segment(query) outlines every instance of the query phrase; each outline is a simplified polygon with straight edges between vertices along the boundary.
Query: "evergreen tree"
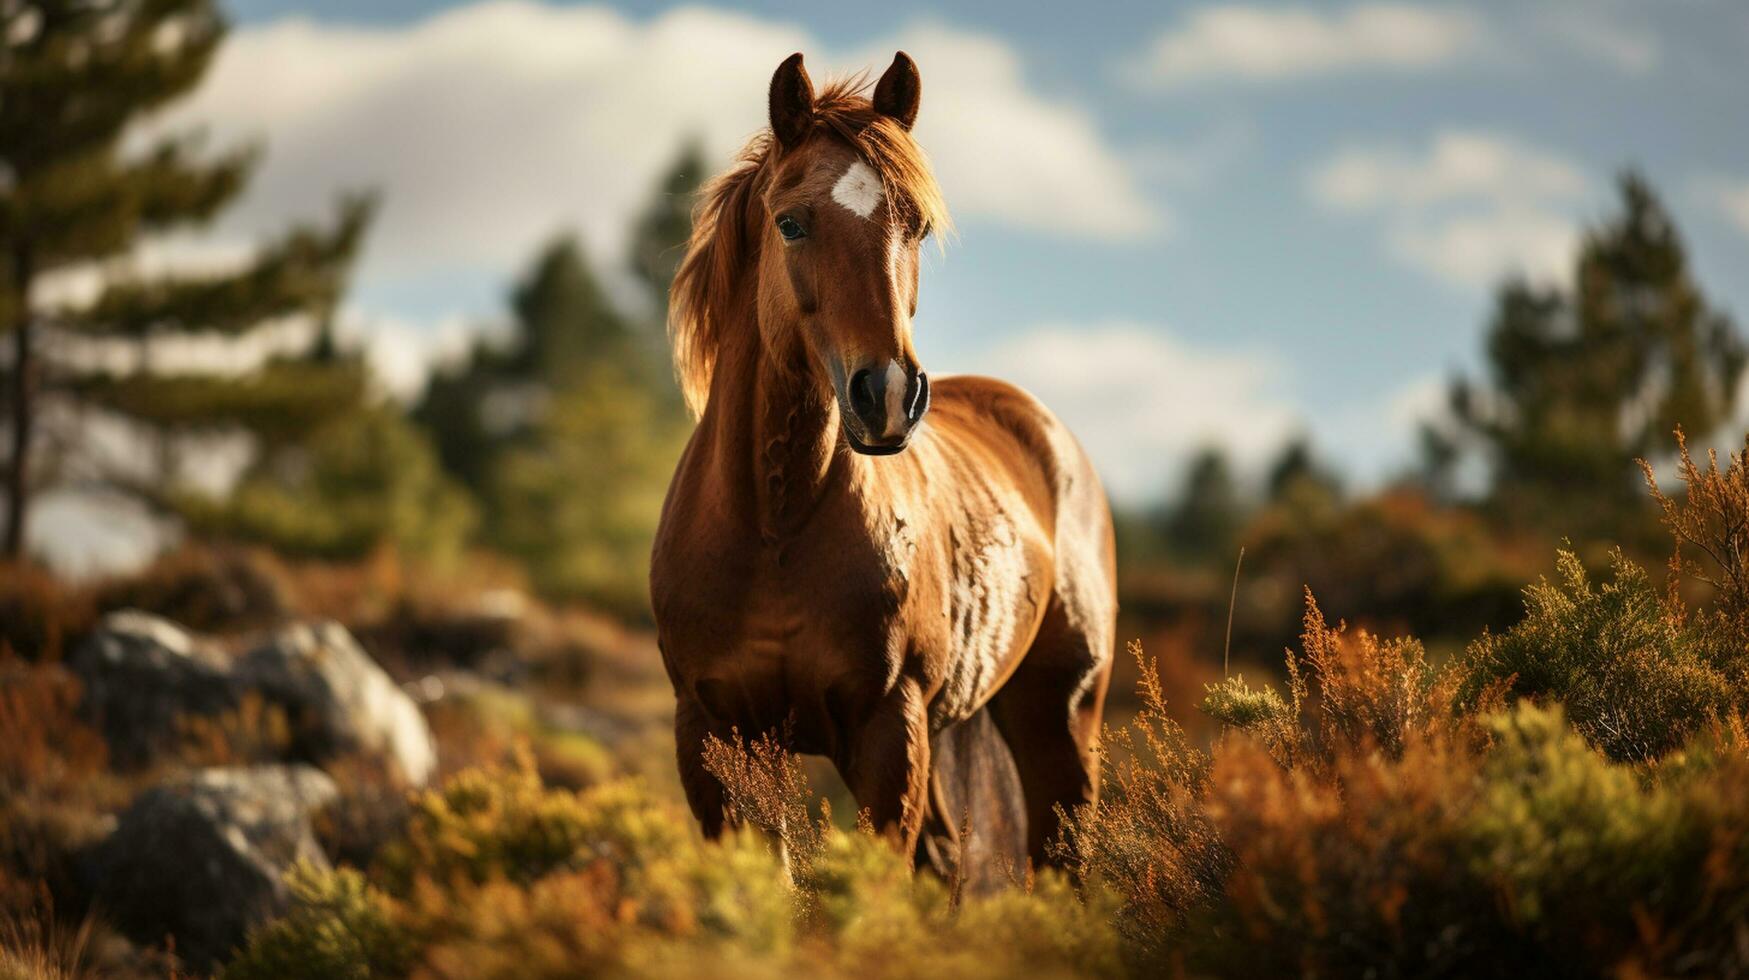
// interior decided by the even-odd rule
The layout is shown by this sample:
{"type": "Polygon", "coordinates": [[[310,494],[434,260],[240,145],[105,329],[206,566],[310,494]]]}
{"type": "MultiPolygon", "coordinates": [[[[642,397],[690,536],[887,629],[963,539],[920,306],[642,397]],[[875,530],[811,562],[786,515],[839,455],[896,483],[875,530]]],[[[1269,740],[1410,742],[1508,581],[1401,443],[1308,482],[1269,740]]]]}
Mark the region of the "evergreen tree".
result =
{"type": "Polygon", "coordinates": [[[687,143],[658,186],[657,191],[632,228],[629,263],[631,270],[656,301],[659,311],[665,312],[669,290],[684,254],[691,227],[691,213],[697,192],[703,181],[706,165],[702,146],[695,140],[687,143]]]}
{"type": "Polygon", "coordinates": [[[562,386],[595,364],[626,359],[631,327],[613,305],[589,266],[580,243],[571,235],[555,240],[538,256],[532,269],[511,295],[511,305],[518,331],[506,366],[513,375],[538,380],[550,386],[562,386]]]}
{"type": "Polygon", "coordinates": [[[1182,557],[1200,561],[1224,559],[1236,540],[1241,527],[1243,516],[1236,485],[1226,456],[1219,448],[1209,447],[1200,451],[1190,462],[1180,494],[1163,516],[1162,528],[1169,547],[1182,557]]]}
{"type": "MultiPolygon", "coordinates": [[[[1645,180],[1631,172],[1621,179],[1622,213],[1588,233],[1582,245],[1572,292],[1513,281],[1502,287],[1487,342],[1488,376],[1484,385],[1460,379],[1451,388],[1450,401],[1460,438],[1481,444],[1493,466],[1495,502],[1507,511],[1520,514],[1561,513],[1575,520],[1604,519],[1639,498],[1636,458],[1653,456],[1669,445],[1669,434],[1678,424],[1697,438],[1711,434],[1731,417],[1745,360],[1744,342],[1728,319],[1710,306],[1689,273],[1685,251],[1674,223],[1645,180]],[[1595,501],[1603,509],[1595,515],[1572,515],[1572,508],[1580,501],[1595,501]]],[[[1452,447],[1429,429],[1429,450],[1449,465],[1452,447]]]]}
{"type": "MultiPolygon", "coordinates": [[[[630,614],[645,614],[648,542],[654,532],[664,489],[689,425],[670,371],[660,321],[629,317],[612,305],[575,238],[562,238],[543,249],[512,294],[512,333],[503,341],[478,343],[465,360],[435,374],[414,416],[432,435],[445,468],[474,491],[483,511],[482,535],[486,543],[522,560],[543,592],[604,603],[630,614]]],[[[663,180],[632,231],[629,263],[635,278],[649,290],[650,307],[660,313],[690,230],[691,199],[704,167],[699,149],[689,145],[663,180]]]]}
{"type": "Polygon", "coordinates": [[[478,341],[465,359],[435,372],[413,416],[433,438],[444,467],[478,496],[488,496],[499,453],[534,438],[544,412],[557,393],[577,384],[599,365],[614,364],[621,370],[643,375],[643,354],[631,341],[633,329],[608,300],[575,238],[566,236],[546,246],[511,294],[512,332],[507,339],[478,341]]]}
{"type": "Polygon", "coordinates": [[[513,332],[506,341],[479,343],[464,362],[435,375],[414,417],[431,432],[445,468],[474,491],[482,512],[482,541],[524,562],[535,585],[547,594],[602,602],[625,614],[643,614],[649,537],[654,533],[662,493],[685,430],[685,418],[667,371],[656,367],[655,346],[641,342],[637,328],[610,305],[575,240],[561,239],[543,250],[512,295],[513,332]]]}
{"type": "Polygon", "coordinates": [[[559,391],[543,414],[532,437],[508,448],[494,466],[489,531],[493,545],[523,561],[533,581],[548,595],[585,599],[611,607],[623,615],[646,616],[650,544],[656,530],[664,492],[689,427],[688,420],[642,378],[603,364],[580,383],[559,391]]]}
{"type": "Polygon", "coordinates": [[[1267,480],[1267,492],[1271,501],[1280,502],[1296,496],[1313,496],[1333,501],[1339,499],[1342,491],[1340,479],[1331,471],[1319,463],[1308,439],[1301,437],[1292,440],[1285,446],[1270,467],[1267,480]]]}
{"type": "Polygon", "coordinates": [[[194,494],[180,494],[176,504],[193,528],[202,533],[266,543],[282,553],[329,558],[359,558],[382,546],[432,559],[451,558],[473,530],[476,515],[466,493],[444,476],[429,441],[392,405],[366,405],[346,412],[307,433],[296,447],[261,457],[221,499],[194,494]]]}
{"type": "Polygon", "coordinates": [[[281,358],[248,377],[167,374],[151,369],[166,338],[221,337],[246,343],[269,321],[301,313],[320,325],[329,321],[371,211],[367,199],[348,200],[332,227],[303,227],[264,247],[246,269],[217,275],[177,275],[148,280],[111,267],[141,239],[203,224],[241,192],[256,157],[252,151],[203,154],[196,133],[167,136],[136,152],[127,139],[140,119],[190,91],[200,81],[226,27],[212,0],[0,0],[0,251],[6,258],[0,280],[0,309],[10,354],[5,364],[9,438],[3,552],[15,558],[22,550],[30,496],[43,482],[33,477],[41,408],[46,398],[99,409],[163,434],[230,423],[271,442],[293,438],[361,399],[365,382],[359,365],[335,359],[281,358]],[[78,266],[99,273],[100,295],[86,306],[49,309],[33,291],[44,275],[78,266]],[[92,350],[133,349],[133,369],[118,371],[92,350]]]}

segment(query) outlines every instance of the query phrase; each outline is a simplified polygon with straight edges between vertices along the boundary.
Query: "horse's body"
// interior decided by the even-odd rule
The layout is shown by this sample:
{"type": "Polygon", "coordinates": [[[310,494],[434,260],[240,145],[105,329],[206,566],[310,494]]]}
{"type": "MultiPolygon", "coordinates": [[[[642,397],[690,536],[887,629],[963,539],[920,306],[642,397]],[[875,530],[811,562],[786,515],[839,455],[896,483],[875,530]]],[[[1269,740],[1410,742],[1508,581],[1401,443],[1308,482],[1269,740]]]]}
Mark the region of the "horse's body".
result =
{"type": "MultiPolygon", "coordinates": [[[[786,140],[779,102],[786,68],[801,73],[799,56],[781,68],[773,89],[774,144],[751,149],[745,164],[712,187],[675,293],[682,315],[709,315],[715,322],[676,325],[713,334],[692,344],[711,348],[700,421],[671,485],[653,555],[652,593],[664,659],[676,690],[678,763],[689,801],[708,834],[719,832],[724,818],[722,789],[701,764],[705,736],[782,732],[796,751],[829,756],[875,824],[912,848],[930,802],[930,736],[986,708],[1009,745],[1025,796],[1029,852],[1038,860],[1057,825],[1051,808],[1092,800],[1098,783],[1091,749],[1110,667],[1115,611],[1112,528],[1103,492],[1088,461],[1066,429],[1032,397],[1000,381],[964,376],[929,385],[909,353],[909,307],[914,306],[916,245],[923,232],[897,184],[905,169],[877,156],[891,232],[856,224],[866,203],[853,197],[844,216],[807,211],[810,254],[788,247],[763,213],[783,193],[803,193],[812,180],[842,202],[845,177],[868,145],[838,122],[879,126],[885,77],[871,104],[840,89],[809,105],[808,126],[786,140]],[[888,261],[852,275],[877,249],[853,244],[851,234],[881,235],[888,261]],[[848,339],[831,332],[859,318],[878,325],[848,339]],[[876,381],[854,360],[873,356],[876,381]],[[858,290],[856,274],[888,287],[858,290]],[[772,298],[788,284],[801,299],[772,298]],[[810,265],[836,258],[841,269],[810,265]]],[[[893,68],[910,71],[910,115],[915,116],[915,70],[902,55],[893,68]]],[[[684,378],[689,337],[678,337],[684,378]]]]}

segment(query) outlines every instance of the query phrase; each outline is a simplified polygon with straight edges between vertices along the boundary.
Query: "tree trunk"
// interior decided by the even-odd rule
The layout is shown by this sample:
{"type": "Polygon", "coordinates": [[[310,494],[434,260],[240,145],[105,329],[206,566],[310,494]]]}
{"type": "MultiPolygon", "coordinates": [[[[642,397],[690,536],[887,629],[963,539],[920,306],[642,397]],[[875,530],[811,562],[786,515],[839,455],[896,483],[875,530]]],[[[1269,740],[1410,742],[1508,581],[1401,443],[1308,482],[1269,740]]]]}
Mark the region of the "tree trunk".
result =
{"type": "Polygon", "coordinates": [[[5,531],[0,557],[15,561],[23,555],[29,488],[29,464],[34,424],[35,372],[30,295],[34,265],[28,246],[19,246],[12,255],[12,285],[14,309],[11,407],[11,423],[12,441],[10,463],[7,473],[5,531]]]}

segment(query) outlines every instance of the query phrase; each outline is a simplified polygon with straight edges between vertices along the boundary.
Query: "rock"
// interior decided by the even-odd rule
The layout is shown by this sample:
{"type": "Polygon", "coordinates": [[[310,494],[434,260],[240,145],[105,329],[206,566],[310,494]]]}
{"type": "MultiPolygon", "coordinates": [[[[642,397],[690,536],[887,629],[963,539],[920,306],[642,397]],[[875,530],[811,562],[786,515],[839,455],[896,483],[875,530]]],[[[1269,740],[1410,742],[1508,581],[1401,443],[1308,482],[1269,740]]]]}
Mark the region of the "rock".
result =
{"type": "Polygon", "coordinates": [[[236,707],[239,694],[231,679],[229,661],[217,648],[165,619],[135,610],[125,610],[106,615],[86,641],[74,653],[67,665],[84,685],[83,713],[105,737],[113,766],[124,769],[143,767],[162,753],[174,750],[180,740],[179,718],[217,714],[236,707]]]}
{"type": "Polygon", "coordinates": [[[299,765],[207,769],[163,783],[141,794],[121,817],[116,831],[94,850],[90,864],[98,903],[125,933],[142,945],[155,945],[170,937],[179,956],[195,969],[209,970],[243,944],[250,928],[286,911],[290,901],[284,874],[300,860],[325,868],[328,864],[312,833],[310,815],[339,797],[334,781],[316,769],[299,765]]]}
{"type": "Polygon", "coordinates": [[[138,769],[178,750],[187,721],[235,710],[251,695],[284,712],[294,735],[288,758],[320,763],[341,755],[356,755],[382,766],[389,775],[415,785],[424,785],[436,768],[435,744],[427,722],[417,706],[338,623],[298,624],[282,630],[233,663],[215,644],[151,614],[130,610],[108,614],[67,664],[86,688],[82,710],[105,737],[113,764],[122,769],[138,769]]]}
{"type": "Polygon", "coordinates": [[[353,752],[383,760],[393,772],[413,785],[424,785],[436,768],[436,751],[430,728],[415,702],[369,657],[346,630],[335,622],[289,626],[236,662],[235,681],[285,709],[301,754],[319,760],[353,752]]]}

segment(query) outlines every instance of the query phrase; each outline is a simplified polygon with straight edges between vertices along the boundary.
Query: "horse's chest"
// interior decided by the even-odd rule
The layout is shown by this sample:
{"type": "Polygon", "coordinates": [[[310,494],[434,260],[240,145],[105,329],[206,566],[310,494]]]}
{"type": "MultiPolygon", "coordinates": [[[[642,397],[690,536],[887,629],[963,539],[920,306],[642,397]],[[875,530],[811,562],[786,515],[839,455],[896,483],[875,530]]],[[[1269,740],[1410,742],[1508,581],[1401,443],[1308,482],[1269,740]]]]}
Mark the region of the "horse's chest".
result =
{"type": "Polygon", "coordinates": [[[869,703],[896,678],[905,651],[898,614],[903,598],[903,581],[889,560],[865,539],[830,542],[739,542],[720,546],[701,541],[691,557],[680,557],[680,566],[688,569],[683,586],[657,589],[655,598],[664,651],[677,686],[691,691],[718,723],[753,731],[787,728],[801,742],[818,744],[824,752],[832,731],[847,723],[842,706],[869,703]],[[738,561],[709,561],[706,554],[737,554],[738,561]]]}
{"type": "Polygon", "coordinates": [[[927,523],[896,510],[866,521],[867,534],[829,538],[802,537],[778,543],[701,539],[676,558],[686,585],[655,595],[664,648],[679,685],[692,690],[717,721],[751,731],[788,727],[807,742],[816,730],[823,741],[848,722],[845,705],[870,704],[905,672],[918,676],[933,693],[930,718],[939,725],[967,717],[1004,682],[1030,641],[1049,582],[1046,552],[1035,529],[1000,511],[927,523]]]}

